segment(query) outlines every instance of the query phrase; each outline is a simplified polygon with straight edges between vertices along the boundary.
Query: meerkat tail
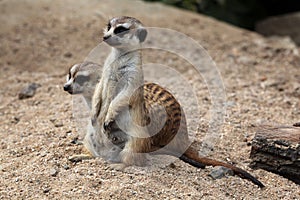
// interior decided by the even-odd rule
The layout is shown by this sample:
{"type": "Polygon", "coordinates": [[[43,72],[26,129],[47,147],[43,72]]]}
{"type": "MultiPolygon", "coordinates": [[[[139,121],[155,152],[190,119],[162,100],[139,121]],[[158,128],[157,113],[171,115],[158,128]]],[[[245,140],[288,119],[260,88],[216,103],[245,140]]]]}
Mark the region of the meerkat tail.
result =
{"type": "Polygon", "coordinates": [[[195,167],[199,168],[204,169],[206,165],[199,162],[190,158],[184,154],[185,155],[183,155],[179,157],[180,159],[181,160],[195,167]]]}
{"type": "Polygon", "coordinates": [[[244,179],[248,179],[249,180],[260,187],[261,188],[265,187],[264,186],[262,183],[246,171],[227,163],[222,162],[205,157],[199,156],[197,151],[191,147],[189,147],[183,155],[179,157],[181,160],[195,167],[202,168],[203,168],[206,166],[223,166],[232,170],[235,174],[244,179]]]}

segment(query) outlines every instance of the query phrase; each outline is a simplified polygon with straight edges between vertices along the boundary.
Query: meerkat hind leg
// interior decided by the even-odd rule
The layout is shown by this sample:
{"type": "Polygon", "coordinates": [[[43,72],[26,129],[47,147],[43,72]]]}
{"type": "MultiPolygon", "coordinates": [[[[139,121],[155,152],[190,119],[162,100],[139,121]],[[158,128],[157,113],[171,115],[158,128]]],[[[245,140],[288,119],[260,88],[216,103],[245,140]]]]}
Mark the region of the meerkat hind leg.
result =
{"type": "Polygon", "coordinates": [[[118,171],[124,171],[126,167],[135,166],[145,167],[147,162],[145,155],[133,156],[132,155],[130,156],[126,155],[122,163],[112,163],[110,164],[110,168],[118,171]]]}

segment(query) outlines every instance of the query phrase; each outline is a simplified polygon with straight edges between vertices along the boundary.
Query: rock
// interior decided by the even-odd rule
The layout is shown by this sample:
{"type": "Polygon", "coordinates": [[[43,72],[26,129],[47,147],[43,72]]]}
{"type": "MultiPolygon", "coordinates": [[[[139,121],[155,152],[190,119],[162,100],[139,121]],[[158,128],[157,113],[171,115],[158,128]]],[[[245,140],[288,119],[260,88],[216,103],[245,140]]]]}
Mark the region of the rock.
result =
{"type": "Polygon", "coordinates": [[[296,87],[298,88],[294,89],[293,96],[298,97],[296,98],[300,98],[300,87],[296,87]]]}
{"type": "Polygon", "coordinates": [[[58,122],[54,123],[54,126],[58,128],[59,127],[63,127],[64,126],[62,122],[58,122]]]}
{"type": "Polygon", "coordinates": [[[30,98],[34,96],[37,88],[40,87],[41,87],[41,85],[36,83],[32,83],[22,89],[19,94],[18,96],[20,100],[23,99],[30,98]]]}
{"type": "Polygon", "coordinates": [[[78,137],[75,138],[69,143],[79,145],[83,145],[83,141],[80,141],[78,138],[78,137]]]}
{"type": "Polygon", "coordinates": [[[49,187],[45,187],[44,189],[43,187],[43,192],[46,193],[50,192],[51,188],[49,187]]]}
{"type": "Polygon", "coordinates": [[[73,56],[71,52],[67,52],[63,55],[65,56],[63,57],[70,58],[73,56]]]}
{"type": "Polygon", "coordinates": [[[288,14],[277,16],[270,17],[261,21],[258,22],[255,27],[256,31],[262,34],[267,36],[274,35],[283,36],[287,36],[291,37],[293,41],[295,41],[299,46],[300,44],[300,25],[299,27],[300,21],[300,12],[295,12],[297,13],[288,14]]]}
{"type": "Polygon", "coordinates": [[[62,122],[54,118],[50,119],[49,121],[53,123],[53,125],[57,128],[65,126],[64,125],[62,122]]]}
{"type": "Polygon", "coordinates": [[[54,177],[58,174],[58,171],[56,169],[52,168],[50,171],[50,175],[54,177]]]}
{"type": "Polygon", "coordinates": [[[70,169],[69,165],[65,164],[64,163],[63,168],[66,170],[70,169]]]}
{"type": "Polygon", "coordinates": [[[293,126],[298,127],[300,127],[300,122],[297,122],[293,124],[293,126]]]}
{"type": "Polygon", "coordinates": [[[173,163],[170,163],[169,166],[170,168],[175,169],[176,167],[177,166],[173,163]]]}
{"type": "Polygon", "coordinates": [[[221,166],[216,166],[218,167],[214,167],[211,171],[209,175],[214,179],[219,179],[227,175],[229,175],[233,176],[234,174],[234,173],[231,169],[221,166]]]}
{"type": "Polygon", "coordinates": [[[17,124],[20,120],[20,118],[15,116],[14,116],[11,121],[11,123],[17,124]]]}
{"type": "Polygon", "coordinates": [[[40,153],[41,158],[42,157],[45,157],[47,154],[48,153],[44,151],[40,153]]]}

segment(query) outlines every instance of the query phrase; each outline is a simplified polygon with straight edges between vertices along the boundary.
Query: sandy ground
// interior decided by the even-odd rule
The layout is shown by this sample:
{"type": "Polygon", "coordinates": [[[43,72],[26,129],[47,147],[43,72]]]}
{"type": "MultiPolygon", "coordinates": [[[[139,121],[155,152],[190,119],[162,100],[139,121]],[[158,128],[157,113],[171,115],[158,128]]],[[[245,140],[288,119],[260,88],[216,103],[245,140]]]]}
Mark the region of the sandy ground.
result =
{"type": "MultiPolygon", "coordinates": [[[[251,141],[255,133],[255,126],[261,123],[292,124],[300,120],[300,65],[299,49],[287,38],[265,38],[257,34],[233,27],[203,16],[157,4],[152,4],[136,1],[64,0],[48,0],[35,1],[0,0],[0,7],[0,45],[0,179],[0,199],[229,199],[300,199],[300,186],[278,175],[261,170],[249,169],[251,141]],[[68,157],[81,151],[82,147],[71,143],[73,139],[81,135],[83,127],[76,126],[77,115],[74,111],[74,99],[62,89],[68,67],[87,58],[91,51],[101,42],[102,30],[108,18],[117,15],[127,15],[136,17],[149,27],[162,27],[176,30],[192,38],[206,49],[215,62],[219,73],[214,75],[221,78],[226,96],[224,122],[218,132],[210,157],[234,164],[250,172],[265,184],[266,188],[262,190],[248,181],[235,176],[229,176],[214,181],[209,175],[211,167],[201,170],[190,166],[178,160],[172,160],[166,164],[154,164],[149,167],[130,167],[124,172],[112,170],[102,158],[75,163],[68,162],[68,157]],[[33,82],[40,84],[34,97],[23,100],[18,99],[19,90],[33,82]]],[[[144,63],[157,63],[170,66],[164,70],[158,65],[145,66],[146,76],[149,80],[157,82],[170,89],[182,103],[187,115],[191,138],[199,149],[210,128],[209,123],[213,116],[211,111],[214,107],[205,76],[199,76],[188,62],[177,55],[160,50],[145,50],[144,63]]],[[[92,60],[102,63],[108,52],[100,46],[92,60]]],[[[166,43],[166,49],[170,49],[174,43],[169,35],[160,35],[159,40],[166,43]]],[[[188,46],[183,44],[181,50],[195,56],[188,46]]]]}

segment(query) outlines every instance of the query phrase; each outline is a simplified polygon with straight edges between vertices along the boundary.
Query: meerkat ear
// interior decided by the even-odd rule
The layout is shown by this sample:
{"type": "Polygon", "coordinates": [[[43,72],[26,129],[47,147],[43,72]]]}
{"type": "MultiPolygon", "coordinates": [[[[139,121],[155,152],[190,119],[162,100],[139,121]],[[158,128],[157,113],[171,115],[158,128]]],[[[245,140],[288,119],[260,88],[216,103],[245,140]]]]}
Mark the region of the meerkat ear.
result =
{"type": "Polygon", "coordinates": [[[136,34],[139,39],[141,43],[145,41],[147,34],[147,30],[144,28],[138,28],[136,34]]]}

